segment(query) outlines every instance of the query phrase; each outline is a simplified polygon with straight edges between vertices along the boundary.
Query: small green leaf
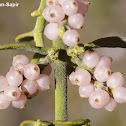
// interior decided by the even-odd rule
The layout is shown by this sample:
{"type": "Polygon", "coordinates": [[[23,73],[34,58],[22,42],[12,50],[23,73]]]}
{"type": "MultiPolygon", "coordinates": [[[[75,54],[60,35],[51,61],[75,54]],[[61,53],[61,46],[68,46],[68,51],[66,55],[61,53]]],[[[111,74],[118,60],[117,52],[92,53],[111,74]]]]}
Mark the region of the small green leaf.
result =
{"type": "Polygon", "coordinates": [[[25,120],[27,121],[23,121],[19,126],[33,126],[33,125],[35,121],[33,120],[25,120]]]}
{"type": "Polygon", "coordinates": [[[77,126],[84,125],[90,122],[90,120],[88,119],[80,119],[80,120],[66,121],[53,121],[53,124],[56,125],[76,125],[77,126]]]}
{"type": "Polygon", "coordinates": [[[16,42],[21,42],[34,40],[34,32],[32,31],[18,35],[15,39],[16,42]]]}
{"type": "Polygon", "coordinates": [[[47,55],[48,53],[48,48],[46,48],[42,47],[42,48],[34,46],[35,45],[28,44],[20,43],[18,44],[12,44],[0,46],[0,50],[11,49],[18,49],[22,50],[29,51],[37,53],[44,55],[47,55]]]}
{"type": "Polygon", "coordinates": [[[102,47],[113,48],[126,48],[126,39],[115,36],[110,37],[102,38],[101,38],[94,41],[90,43],[84,45],[85,49],[98,48],[102,47]]]}

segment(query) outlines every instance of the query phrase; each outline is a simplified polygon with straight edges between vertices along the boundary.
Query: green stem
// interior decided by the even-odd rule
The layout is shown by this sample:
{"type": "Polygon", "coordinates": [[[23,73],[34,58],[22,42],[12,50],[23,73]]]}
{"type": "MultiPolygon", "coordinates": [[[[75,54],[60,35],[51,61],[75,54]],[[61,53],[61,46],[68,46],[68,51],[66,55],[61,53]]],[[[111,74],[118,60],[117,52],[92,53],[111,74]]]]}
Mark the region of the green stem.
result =
{"type": "Polygon", "coordinates": [[[29,51],[38,53],[44,55],[48,55],[48,50],[51,48],[45,48],[43,47],[39,48],[33,45],[29,44],[20,43],[18,44],[14,44],[4,45],[0,46],[0,50],[11,49],[17,49],[29,51]]]}
{"type": "MultiPolygon", "coordinates": [[[[67,119],[67,77],[66,73],[67,69],[67,64],[65,60],[64,62],[62,58],[62,60],[59,59],[55,61],[55,120],[59,120],[66,121],[67,119]]],[[[65,50],[66,48],[66,47],[61,40],[57,40],[53,41],[53,46],[57,51],[57,49],[61,50],[65,50]]],[[[63,56],[64,56],[64,54],[60,54],[63,56]]]]}
{"type": "Polygon", "coordinates": [[[34,16],[38,16],[37,19],[36,24],[34,30],[34,40],[36,44],[36,46],[41,47],[45,46],[44,45],[44,39],[43,32],[45,25],[45,20],[43,16],[42,17],[42,12],[46,6],[46,0],[41,0],[40,5],[38,10],[33,12],[31,15],[34,16]]]}
{"type": "Polygon", "coordinates": [[[94,70],[85,65],[83,61],[82,63],[82,60],[80,58],[76,57],[72,58],[71,57],[71,62],[72,62],[82,68],[87,70],[91,73],[95,72],[94,71],[94,70]]]}

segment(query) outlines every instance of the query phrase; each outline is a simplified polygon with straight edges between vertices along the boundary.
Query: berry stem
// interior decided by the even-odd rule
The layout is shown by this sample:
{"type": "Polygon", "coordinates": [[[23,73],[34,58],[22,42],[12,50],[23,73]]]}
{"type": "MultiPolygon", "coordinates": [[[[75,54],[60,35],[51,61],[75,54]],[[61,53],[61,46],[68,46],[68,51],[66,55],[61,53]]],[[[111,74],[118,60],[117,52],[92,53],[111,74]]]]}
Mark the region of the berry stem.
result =
{"type": "MultiPolygon", "coordinates": [[[[57,120],[66,121],[67,119],[67,72],[66,74],[67,69],[67,65],[66,61],[65,61],[58,59],[55,62],[55,120],[57,120]]],[[[66,47],[62,41],[63,40],[54,40],[53,42],[53,46],[55,49],[64,50],[66,49],[66,47]]]]}

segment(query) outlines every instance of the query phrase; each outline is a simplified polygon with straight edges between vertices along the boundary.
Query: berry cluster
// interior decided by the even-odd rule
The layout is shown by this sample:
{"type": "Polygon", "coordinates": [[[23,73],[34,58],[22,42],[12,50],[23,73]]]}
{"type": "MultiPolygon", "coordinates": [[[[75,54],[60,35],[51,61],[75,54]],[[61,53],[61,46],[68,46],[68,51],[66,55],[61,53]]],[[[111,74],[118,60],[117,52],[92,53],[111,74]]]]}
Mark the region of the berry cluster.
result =
{"type": "Polygon", "coordinates": [[[84,23],[84,16],[88,9],[89,2],[88,2],[84,0],[46,0],[46,4],[47,6],[44,10],[42,14],[44,17],[46,21],[50,22],[52,23],[47,24],[44,30],[44,33],[47,38],[51,40],[55,40],[59,38],[61,38],[66,45],[69,46],[74,46],[78,43],[80,39],[80,35],[76,29],[80,29],[83,27],[84,23]]]}
{"type": "Polygon", "coordinates": [[[40,70],[39,66],[33,63],[30,63],[29,59],[24,55],[18,55],[14,57],[12,65],[10,68],[10,70],[6,75],[6,77],[0,75],[0,109],[6,109],[10,104],[11,103],[13,107],[18,108],[24,108],[26,104],[27,98],[30,99],[37,95],[38,92],[46,90],[50,88],[50,79],[48,75],[44,74],[40,74],[40,70]]]}
{"type": "Polygon", "coordinates": [[[111,72],[111,66],[112,62],[111,58],[105,56],[101,56],[101,58],[96,51],[92,50],[87,50],[87,51],[83,53],[82,60],[85,64],[86,65],[93,70],[94,70],[94,73],[92,74],[86,70],[83,69],[77,66],[74,73],[73,71],[69,77],[70,80],[73,85],[78,85],[79,87],[79,91],[80,97],[87,98],[89,97],[89,102],[92,107],[96,109],[104,108],[109,111],[113,111],[118,103],[122,103],[126,102],[126,88],[123,87],[125,82],[125,80],[123,76],[120,72],[111,72]]]}

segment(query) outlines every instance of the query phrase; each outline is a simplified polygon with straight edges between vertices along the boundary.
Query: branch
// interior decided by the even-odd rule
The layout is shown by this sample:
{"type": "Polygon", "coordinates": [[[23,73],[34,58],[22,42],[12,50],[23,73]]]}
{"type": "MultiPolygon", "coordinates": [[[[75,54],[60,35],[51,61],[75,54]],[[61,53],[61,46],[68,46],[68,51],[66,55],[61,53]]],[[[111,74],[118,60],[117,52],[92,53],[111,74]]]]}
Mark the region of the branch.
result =
{"type": "Polygon", "coordinates": [[[40,5],[37,11],[34,11],[31,15],[32,17],[37,16],[38,16],[37,19],[35,27],[33,31],[32,32],[24,33],[16,37],[16,42],[28,41],[30,40],[28,39],[33,40],[33,37],[37,47],[43,47],[44,45],[44,38],[43,33],[45,25],[45,20],[43,16],[42,17],[42,12],[46,6],[46,0],[41,0],[40,5]]]}
{"type": "Polygon", "coordinates": [[[38,62],[35,63],[40,64],[46,65],[52,63],[52,61],[50,57],[51,56],[46,55],[48,56],[42,57],[40,58],[38,62]]]}
{"type": "Polygon", "coordinates": [[[40,48],[30,44],[26,44],[20,43],[22,44],[12,44],[0,46],[0,50],[11,49],[17,49],[29,51],[37,53],[44,55],[47,55],[48,53],[48,49],[50,48],[44,48],[42,47],[40,48]]]}
{"type": "Polygon", "coordinates": [[[46,5],[46,0],[41,0],[38,10],[35,11],[31,13],[31,15],[32,17],[39,16],[41,15],[43,10],[45,9],[46,5]]]}
{"type": "Polygon", "coordinates": [[[85,65],[83,61],[79,58],[77,57],[73,57],[75,58],[71,58],[71,62],[72,62],[82,68],[89,71],[91,73],[93,73],[93,69],[92,69],[85,65]]]}
{"type": "Polygon", "coordinates": [[[37,16],[38,16],[37,19],[36,24],[34,30],[34,40],[36,44],[36,46],[41,47],[45,46],[44,45],[44,37],[43,33],[45,25],[45,20],[43,16],[42,15],[42,11],[45,9],[46,5],[46,0],[41,0],[40,5],[37,11],[35,11],[32,13],[31,14],[32,17],[37,16]]]}

